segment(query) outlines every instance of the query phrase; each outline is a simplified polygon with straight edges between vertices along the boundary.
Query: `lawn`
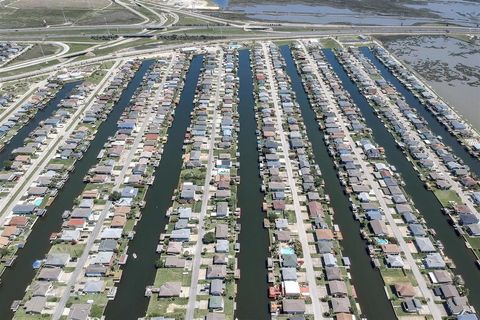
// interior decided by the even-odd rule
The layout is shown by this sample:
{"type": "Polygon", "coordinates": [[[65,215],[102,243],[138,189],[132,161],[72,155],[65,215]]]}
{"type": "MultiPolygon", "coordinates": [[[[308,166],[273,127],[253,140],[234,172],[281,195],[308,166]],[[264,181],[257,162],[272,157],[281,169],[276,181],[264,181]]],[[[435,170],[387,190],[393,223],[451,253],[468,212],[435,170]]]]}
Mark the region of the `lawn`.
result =
{"type": "Polygon", "coordinates": [[[22,54],[13,60],[9,64],[9,65],[13,65],[17,63],[42,57],[46,57],[52,55],[56,53],[60,50],[60,47],[56,45],[48,43],[44,43],[46,44],[34,44],[31,48],[27,50],[22,54]]]}
{"type": "Polygon", "coordinates": [[[163,284],[167,282],[177,281],[182,282],[182,286],[186,286],[190,285],[190,283],[191,275],[189,274],[183,275],[184,270],[179,268],[159,268],[156,275],[154,285],[155,287],[159,287],[163,284]]]}
{"type": "Polygon", "coordinates": [[[386,285],[392,285],[396,283],[405,282],[411,282],[413,286],[417,284],[416,283],[414,279],[412,274],[407,271],[405,271],[401,269],[387,269],[385,268],[380,270],[383,278],[386,285]]]}
{"type": "Polygon", "coordinates": [[[457,194],[457,193],[451,190],[434,190],[434,193],[437,198],[444,207],[450,207],[450,202],[452,201],[458,203],[462,203],[461,199],[460,198],[457,194]]]}

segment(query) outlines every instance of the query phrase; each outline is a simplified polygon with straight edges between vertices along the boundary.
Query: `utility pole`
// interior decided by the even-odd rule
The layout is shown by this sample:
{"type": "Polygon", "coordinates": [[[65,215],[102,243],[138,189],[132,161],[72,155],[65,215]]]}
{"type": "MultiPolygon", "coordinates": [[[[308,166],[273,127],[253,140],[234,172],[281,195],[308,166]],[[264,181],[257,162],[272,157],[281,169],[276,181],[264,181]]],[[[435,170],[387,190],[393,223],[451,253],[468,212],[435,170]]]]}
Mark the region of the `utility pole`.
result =
{"type": "Polygon", "coordinates": [[[62,5],[61,9],[64,20],[64,24],[67,24],[67,20],[65,15],[63,6],[62,5]]]}
{"type": "Polygon", "coordinates": [[[106,17],[104,15],[104,19],[107,30],[109,35],[111,34],[108,26],[106,17]]]}

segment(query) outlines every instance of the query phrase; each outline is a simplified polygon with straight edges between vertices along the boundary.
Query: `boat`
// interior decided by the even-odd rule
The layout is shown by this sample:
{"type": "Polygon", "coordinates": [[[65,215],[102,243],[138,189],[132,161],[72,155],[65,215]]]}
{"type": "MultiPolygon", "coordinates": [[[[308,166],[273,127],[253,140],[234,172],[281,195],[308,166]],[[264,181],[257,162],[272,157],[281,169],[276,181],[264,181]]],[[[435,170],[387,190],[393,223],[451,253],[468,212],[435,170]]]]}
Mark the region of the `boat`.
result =
{"type": "Polygon", "coordinates": [[[35,270],[40,268],[43,262],[42,260],[35,260],[32,265],[33,269],[35,270]]]}
{"type": "Polygon", "coordinates": [[[134,259],[137,259],[137,254],[135,253],[133,253],[132,256],[134,259]]]}

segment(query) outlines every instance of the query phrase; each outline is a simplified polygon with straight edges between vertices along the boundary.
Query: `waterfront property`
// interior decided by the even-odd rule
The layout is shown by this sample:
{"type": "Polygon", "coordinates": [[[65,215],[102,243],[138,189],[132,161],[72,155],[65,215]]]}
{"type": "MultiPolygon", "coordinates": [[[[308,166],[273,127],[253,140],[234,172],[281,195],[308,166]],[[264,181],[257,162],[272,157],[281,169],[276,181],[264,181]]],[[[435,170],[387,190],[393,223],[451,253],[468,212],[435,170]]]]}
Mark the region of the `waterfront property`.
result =
{"type": "MultiPolygon", "coordinates": [[[[117,59],[59,73],[47,83],[83,76],[83,82],[51,87],[51,94],[75,86],[68,97],[18,126],[18,138],[28,135],[13,152],[15,157],[1,175],[17,174],[16,179],[4,181],[8,196],[0,200],[0,243],[4,250],[0,310],[16,319],[207,319],[411,319],[476,319],[478,307],[477,271],[474,264],[480,235],[479,195],[476,171],[467,161],[477,161],[471,143],[475,137],[447,108],[439,119],[454,133],[450,138],[468,147],[460,153],[429,129],[429,119],[401,95],[367,55],[360,37],[354,38],[331,38],[292,40],[288,46],[266,41],[208,45],[147,54],[155,58],[146,60],[117,59]],[[474,155],[464,162],[466,151],[474,155]],[[326,43],[336,50],[324,50],[326,43]]],[[[48,82],[41,82],[23,94],[25,100],[48,82]]],[[[393,67],[387,52],[376,49],[383,62],[393,67]]],[[[15,111],[23,103],[3,100],[15,111]]],[[[394,76],[411,79],[396,66],[394,76]]],[[[437,104],[417,96],[427,108],[437,104]]]]}

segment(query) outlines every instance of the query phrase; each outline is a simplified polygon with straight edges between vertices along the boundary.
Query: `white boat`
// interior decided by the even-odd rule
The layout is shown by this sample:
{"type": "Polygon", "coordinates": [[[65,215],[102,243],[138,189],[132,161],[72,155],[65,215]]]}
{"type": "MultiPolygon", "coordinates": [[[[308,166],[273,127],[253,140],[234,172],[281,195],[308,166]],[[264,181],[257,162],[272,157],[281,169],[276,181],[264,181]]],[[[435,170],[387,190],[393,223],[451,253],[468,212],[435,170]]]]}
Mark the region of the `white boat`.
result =
{"type": "Polygon", "coordinates": [[[137,254],[135,253],[133,253],[132,256],[134,259],[137,259],[137,254]]]}

